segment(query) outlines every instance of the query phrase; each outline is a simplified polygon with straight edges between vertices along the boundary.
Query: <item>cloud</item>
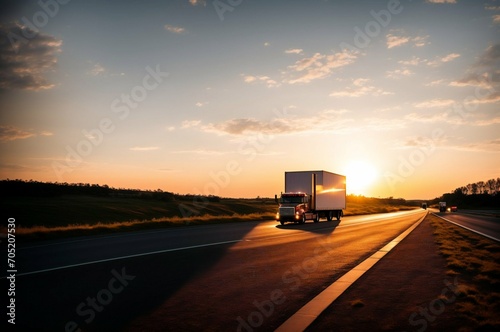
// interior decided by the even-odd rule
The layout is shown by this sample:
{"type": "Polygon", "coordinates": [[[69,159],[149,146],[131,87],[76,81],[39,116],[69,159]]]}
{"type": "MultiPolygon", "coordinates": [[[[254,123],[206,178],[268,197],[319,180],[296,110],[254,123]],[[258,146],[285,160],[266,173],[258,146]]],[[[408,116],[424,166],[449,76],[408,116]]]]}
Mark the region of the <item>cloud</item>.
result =
{"type": "Polygon", "coordinates": [[[423,136],[412,136],[404,139],[400,141],[395,141],[394,144],[395,147],[400,149],[415,148],[434,149],[437,145],[441,145],[445,143],[450,137],[443,136],[438,138],[427,137],[423,136]]]}
{"type": "Polygon", "coordinates": [[[392,92],[384,91],[384,90],[368,84],[371,81],[368,79],[360,78],[355,80],[354,79],[352,86],[347,88],[342,91],[336,91],[331,93],[330,96],[339,97],[360,97],[366,95],[377,96],[394,94],[392,92]]]}
{"type": "Polygon", "coordinates": [[[201,122],[200,120],[186,120],[182,122],[181,128],[185,129],[198,126],[201,122]]]}
{"type": "Polygon", "coordinates": [[[495,118],[483,120],[478,120],[474,122],[474,125],[477,126],[488,126],[493,125],[500,124],[500,117],[495,117],[495,118]]]}
{"type": "Polygon", "coordinates": [[[244,81],[247,83],[261,82],[265,83],[268,87],[276,87],[280,85],[277,81],[274,80],[267,76],[256,76],[248,75],[244,77],[244,81]]]}
{"type": "Polygon", "coordinates": [[[410,37],[400,36],[396,36],[391,34],[387,34],[386,37],[386,44],[388,49],[400,46],[405,44],[409,42],[410,41],[410,37]]]}
{"type": "Polygon", "coordinates": [[[438,66],[444,63],[446,63],[454,60],[459,57],[460,57],[460,54],[456,53],[451,53],[447,55],[442,57],[438,57],[433,61],[426,61],[427,65],[432,66],[438,66]]]}
{"type": "Polygon", "coordinates": [[[296,54],[300,55],[303,54],[303,49],[295,48],[296,49],[291,49],[285,50],[285,53],[288,54],[296,54]]]}
{"type": "Polygon", "coordinates": [[[219,155],[223,155],[231,153],[230,151],[220,151],[216,150],[200,149],[196,149],[194,150],[183,150],[173,151],[170,153],[179,154],[190,154],[207,155],[212,156],[219,155]]]}
{"type": "Polygon", "coordinates": [[[204,0],[189,0],[189,3],[193,6],[201,5],[206,6],[206,1],[204,0]]]}
{"type": "Polygon", "coordinates": [[[500,60],[500,43],[498,43],[489,46],[480,57],[476,64],[476,66],[494,66],[498,67],[500,60]]]}
{"type": "Polygon", "coordinates": [[[208,102],[204,101],[206,102],[197,102],[196,101],[195,106],[199,107],[203,107],[208,104],[210,103],[208,102]]]}
{"type": "Polygon", "coordinates": [[[25,130],[14,126],[6,125],[0,125],[0,141],[12,141],[21,139],[25,139],[37,136],[42,136],[47,137],[55,135],[51,132],[47,131],[42,131],[38,133],[31,130],[25,130]]]}
{"type": "Polygon", "coordinates": [[[89,75],[94,76],[98,76],[105,73],[106,71],[106,70],[101,64],[97,63],[92,66],[92,67],[88,72],[89,75]]]}
{"type": "Polygon", "coordinates": [[[418,103],[414,103],[413,106],[417,108],[437,108],[448,107],[452,106],[455,102],[454,100],[450,99],[442,99],[436,98],[438,99],[433,99],[425,101],[418,103]]]}
{"type": "Polygon", "coordinates": [[[160,149],[159,147],[155,146],[151,146],[147,147],[133,147],[128,150],[135,151],[151,151],[160,149]]]}
{"type": "Polygon", "coordinates": [[[431,116],[414,113],[410,113],[404,118],[414,122],[420,122],[429,123],[438,122],[446,120],[447,116],[447,113],[435,114],[431,115],[431,116]]]}
{"type": "Polygon", "coordinates": [[[185,32],[186,32],[185,28],[176,26],[168,25],[168,24],[163,27],[168,31],[177,34],[181,34],[185,32]]]}
{"type": "Polygon", "coordinates": [[[367,129],[369,129],[377,131],[389,131],[401,129],[406,128],[406,123],[407,122],[402,119],[397,118],[387,119],[378,117],[375,117],[371,118],[367,118],[363,120],[367,123],[366,128],[367,129]]]}
{"type": "MultiPolygon", "coordinates": [[[[485,49],[476,62],[470,66],[462,78],[452,82],[448,85],[459,87],[466,87],[468,86],[477,87],[490,91],[485,97],[478,98],[477,103],[483,102],[485,103],[498,101],[498,97],[500,88],[500,43],[491,45],[485,49]]],[[[484,91],[481,92],[484,96],[484,91]]]]}
{"type": "Polygon", "coordinates": [[[0,77],[0,89],[12,89],[33,90],[35,91],[54,88],[54,84],[49,82],[43,75],[54,70],[57,64],[57,54],[61,52],[62,41],[55,38],[49,35],[38,33],[28,28],[17,23],[0,24],[0,35],[5,37],[0,43],[0,77]]]}
{"type": "Polygon", "coordinates": [[[35,133],[28,131],[23,130],[19,128],[12,126],[0,126],[0,141],[10,141],[29,138],[35,136],[35,133]]]}
{"type": "Polygon", "coordinates": [[[483,152],[500,153],[500,138],[497,138],[497,139],[481,141],[479,142],[465,144],[452,146],[452,148],[459,150],[462,150],[474,152],[483,152]]]}
{"type": "Polygon", "coordinates": [[[451,53],[441,57],[436,57],[435,60],[431,61],[427,59],[422,59],[418,57],[414,56],[411,59],[407,60],[401,60],[397,62],[405,66],[417,66],[422,64],[430,66],[434,66],[434,67],[454,60],[459,57],[460,57],[460,54],[456,53],[451,53]]]}
{"type": "Polygon", "coordinates": [[[407,60],[401,60],[397,62],[403,65],[408,66],[406,65],[416,66],[422,63],[426,63],[428,61],[425,59],[420,59],[419,57],[413,56],[411,59],[407,60]]]}
{"type": "Polygon", "coordinates": [[[455,4],[458,2],[455,0],[426,0],[427,3],[440,4],[455,4]]]}
{"type": "Polygon", "coordinates": [[[389,78],[395,79],[399,79],[403,77],[407,77],[412,75],[414,74],[411,70],[407,69],[397,69],[393,71],[387,71],[386,73],[386,77],[389,78]]]}
{"type": "Polygon", "coordinates": [[[196,126],[202,131],[219,135],[244,136],[244,135],[261,134],[272,135],[289,134],[314,131],[314,132],[339,131],[346,128],[346,124],[353,121],[352,119],[344,119],[342,115],[348,112],[345,110],[325,110],[313,116],[304,117],[290,116],[282,118],[275,118],[268,121],[264,121],[253,118],[239,118],[227,120],[219,123],[211,123],[204,125],[199,122],[196,126]],[[302,125],[307,122],[307,126],[302,125]]]}
{"type": "MultiPolygon", "coordinates": [[[[483,97],[479,98],[475,98],[467,101],[466,104],[491,104],[500,102],[500,91],[498,92],[493,92],[483,97]]],[[[493,91],[495,90],[491,90],[489,91],[493,91]]]]}
{"type": "Polygon", "coordinates": [[[309,83],[314,80],[326,78],[332,74],[335,69],[346,66],[355,62],[360,52],[353,52],[348,50],[344,50],[334,54],[329,55],[317,53],[310,57],[303,58],[297,61],[293,65],[289,66],[287,74],[293,77],[287,79],[286,82],[290,84],[301,83],[309,83]]]}
{"type": "Polygon", "coordinates": [[[493,23],[496,24],[500,24],[500,15],[495,15],[491,18],[493,19],[493,23]]]}
{"type": "Polygon", "coordinates": [[[411,43],[416,47],[422,47],[428,44],[427,40],[429,37],[428,35],[424,36],[420,36],[412,37],[401,35],[405,32],[401,31],[393,31],[386,35],[386,44],[388,49],[401,46],[406,44],[411,43]]]}

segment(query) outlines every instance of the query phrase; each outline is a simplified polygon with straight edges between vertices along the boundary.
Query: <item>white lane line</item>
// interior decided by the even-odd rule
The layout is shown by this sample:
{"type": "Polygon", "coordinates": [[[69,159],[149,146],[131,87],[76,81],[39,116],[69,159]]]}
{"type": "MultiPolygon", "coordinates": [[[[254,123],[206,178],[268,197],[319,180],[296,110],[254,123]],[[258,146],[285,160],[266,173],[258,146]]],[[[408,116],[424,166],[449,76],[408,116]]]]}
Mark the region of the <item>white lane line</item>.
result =
{"type": "Polygon", "coordinates": [[[372,267],[398,244],[408,235],[425,219],[426,214],[406,230],[374,254],[355,267],[325,289],[308,303],[306,304],[274,331],[278,332],[301,331],[305,331],[331,303],[332,303],[359,278],[372,267]]]}
{"type": "MultiPolygon", "coordinates": [[[[56,267],[52,268],[34,271],[22,273],[17,274],[16,276],[21,276],[30,275],[59,270],[82,266],[95,264],[99,263],[125,259],[138,257],[157,254],[186,250],[226,244],[241,242],[243,240],[235,240],[218,242],[184,247],[168,249],[150,252],[117,257],[87,262],[56,267]]],[[[1,277],[0,279],[4,279],[7,277],[1,277]]]]}
{"type": "Polygon", "coordinates": [[[453,224],[463,228],[480,235],[486,237],[495,241],[500,242],[500,239],[498,239],[494,237],[484,233],[478,231],[460,224],[456,222],[450,220],[440,216],[434,213],[431,213],[435,216],[453,224]]]}

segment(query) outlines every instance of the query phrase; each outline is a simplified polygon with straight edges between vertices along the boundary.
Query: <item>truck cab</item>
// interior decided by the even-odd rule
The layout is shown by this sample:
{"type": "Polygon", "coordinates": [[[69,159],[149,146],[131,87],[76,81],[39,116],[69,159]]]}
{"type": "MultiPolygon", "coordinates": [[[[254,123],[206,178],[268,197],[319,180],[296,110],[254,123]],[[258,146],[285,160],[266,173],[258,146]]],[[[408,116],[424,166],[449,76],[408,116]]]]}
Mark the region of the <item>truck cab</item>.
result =
{"type": "Polygon", "coordinates": [[[285,193],[281,194],[279,201],[279,209],[276,215],[276,220],[281,222],[282,226],[286,221],[304,223],[306,219],[305,212],[309,210],[309,198],[306,193],[298,192],[294,192],[292,193],[285,193]]]}

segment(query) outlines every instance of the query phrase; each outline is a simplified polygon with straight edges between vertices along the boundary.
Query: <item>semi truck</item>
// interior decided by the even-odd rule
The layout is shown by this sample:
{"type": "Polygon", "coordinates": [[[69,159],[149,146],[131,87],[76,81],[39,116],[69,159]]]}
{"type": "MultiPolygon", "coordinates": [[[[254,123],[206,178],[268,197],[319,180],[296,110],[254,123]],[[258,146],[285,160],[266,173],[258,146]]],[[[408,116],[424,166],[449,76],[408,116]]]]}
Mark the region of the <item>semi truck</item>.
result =
{"type": "Polygon", "coordinates": [[[439,202],[439,211],[442,212],[446,212],[446,202],[439,202]]]}
{"type": "Polygon", "coordinates": [[[316,171],[291,171],[285,172],[285,193],[282,192],[280,198],[275,195],[275,199],[279,204],[279,208],[275,220],[283,225],[287,222],[304,223],[308,220],[319,222],[320,218],[326,218],[329,222],[335,218],[339,221],[343,215],[343,210],[346,206],[346,177],[341,175],[321,170],[316,171]]]}

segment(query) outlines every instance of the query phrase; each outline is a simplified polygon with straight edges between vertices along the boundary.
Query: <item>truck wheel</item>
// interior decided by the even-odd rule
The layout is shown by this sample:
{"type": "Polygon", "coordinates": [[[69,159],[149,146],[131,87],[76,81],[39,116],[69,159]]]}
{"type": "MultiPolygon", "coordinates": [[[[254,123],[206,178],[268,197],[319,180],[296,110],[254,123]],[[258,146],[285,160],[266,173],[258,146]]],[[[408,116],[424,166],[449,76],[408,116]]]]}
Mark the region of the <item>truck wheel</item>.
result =
{"type": "Polygon", "coordinates": [[[342,212],[341,211],[337,211],[337,216],[336,217],[337,221],[340,221],[342,212]]]}
{"type": "Polygon", "coordinates": [[[286,223],[282,220],[280,220],[280,224],[283,225],[286,223]]]}
{"type": "Polygon", "coordinates": [[[314,223],[318,223],[320,218],[319,214],[318,212],[314,218],[314,223]]]}
{"type": "Polygon", "coordinates": [[[306,221],[306,216],[304,212],[302,215],[302,217],[300,221],[301,224],[304,224],[306,221]]]}
{"type": "Polygon", "coordinates": [[[333,211],[328,211],[327,214],[327,221],[332,221],[333,217],[333,211]]]}

